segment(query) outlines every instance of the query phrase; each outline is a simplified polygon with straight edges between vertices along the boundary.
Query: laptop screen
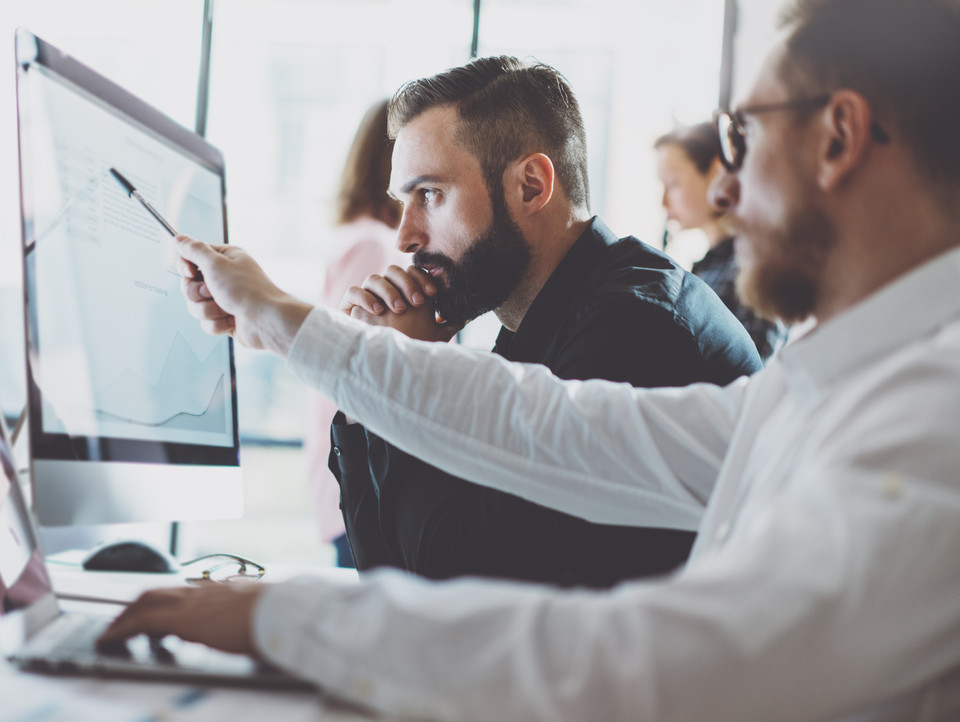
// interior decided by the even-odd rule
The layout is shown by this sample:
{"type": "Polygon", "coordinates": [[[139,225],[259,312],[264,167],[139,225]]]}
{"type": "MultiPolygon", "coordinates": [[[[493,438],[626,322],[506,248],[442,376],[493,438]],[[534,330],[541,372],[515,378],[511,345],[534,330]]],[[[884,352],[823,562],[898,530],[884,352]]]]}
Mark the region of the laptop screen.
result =
{"type": "Polygon", "coordinates": [[[5,430],[0,421],[0,465],[2,469],[0,476],[0,618],[10,612],[27,607],[48,594],[52,588],[20,488],[5,430]]]}

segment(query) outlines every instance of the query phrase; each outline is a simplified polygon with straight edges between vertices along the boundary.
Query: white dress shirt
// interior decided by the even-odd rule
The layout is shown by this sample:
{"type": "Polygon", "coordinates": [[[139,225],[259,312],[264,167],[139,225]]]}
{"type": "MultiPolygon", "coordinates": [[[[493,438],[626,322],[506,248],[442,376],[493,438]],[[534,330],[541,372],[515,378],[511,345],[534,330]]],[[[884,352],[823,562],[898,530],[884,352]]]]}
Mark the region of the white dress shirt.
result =
{"type": "Polygon", "coordinates": [[[295,372],[381,436],[457,476],[478,481],[496,479],[499,488],[595,521],[688,526],[710,499],[691,561],[683,571],[661,581],[626,583],[609,592],[557,591],[535,586],[474,580],[431,584],[397,572],[372,574],[355,587],[338,587],[307,579],[273,588],[262,597],[254,621],[257,644],[270,659],[338,693],[389,712],[459,720],[886,720],[960,720],[960,254],[957,249],[919,268],[782,350],[762,372],[722,388],[699,384],[685,389],[644,390],[602,381],[560,382],[544,370],[441,344],[418,344],[388,331],[372,332],[318,309],[304,323],[287,359],[295,372]]]}

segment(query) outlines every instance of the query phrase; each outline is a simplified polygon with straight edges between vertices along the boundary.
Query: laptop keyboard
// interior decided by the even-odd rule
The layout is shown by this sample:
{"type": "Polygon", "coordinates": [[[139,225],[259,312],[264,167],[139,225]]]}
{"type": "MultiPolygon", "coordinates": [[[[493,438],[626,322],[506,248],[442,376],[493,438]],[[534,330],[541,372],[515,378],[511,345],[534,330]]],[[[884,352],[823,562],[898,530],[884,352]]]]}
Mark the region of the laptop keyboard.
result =
{"type": "Polygon", "coordinates": [[[172,637],[163,642],[143,636],[136,637],[110,650],[97,650],[96,640],[109,624],[110,618],[76,613],[62,615],[31,642],[20,656],[49,661],[55,663],[65,660],[84,662],[99,660],[122,660],[128,663],[139,663],[151,666],[159,664],[177,665],[183,667],[203,667],[209,663],[211,657],[220,655],[204,645],[187,643],[172,637]]]}
{"type": "Polygon", "coordinates": [[[25,668],[47,672],[113,674],[176,678],[190,677],[207,681],[228,681],[251,683],[261,686],[306,689],[313,689],[310,684],[287,675],[272,667],[254,662],[247,657],[218,651],[201,644],[187,642],[175,637],[168,637],[161,641],[140,635],[111,650],[97,650],[95,641],[112,620],[106,617],[74,613],[60,616],[33,638],[13,659],[25,668]]]}
{"type": "Polygon", "coordinates": [[[79,614],[62,615],[53,623],[44,629],[42,633],[32,640],[24,652],[26,656],[46,657],[51,659],[72,658],[91,658],[99,655],[95,644],[96,640],[109,624],[110,618],[79,614]]]}

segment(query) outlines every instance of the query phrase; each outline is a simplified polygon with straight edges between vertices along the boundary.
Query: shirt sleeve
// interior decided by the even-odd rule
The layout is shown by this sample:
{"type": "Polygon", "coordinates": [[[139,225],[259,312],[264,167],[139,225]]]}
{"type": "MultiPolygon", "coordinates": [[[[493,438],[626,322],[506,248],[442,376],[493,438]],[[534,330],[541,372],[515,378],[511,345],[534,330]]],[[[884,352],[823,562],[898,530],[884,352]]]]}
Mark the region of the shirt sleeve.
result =
{"type": "Polygon", "coordinates": [[[766,320],[758,316],[753,312],[738,302],[735,307],[730,308],[749,334],[756,346],[762,360],[766,362],[786,341],[788,334],[787,327],[780,322],[766,320]]]}
{"type": "MultiPolygon", "coordinates": [[[[343,511],[358,568],[365,570],[378,566],[399,566],[429,578],[477,575],[591,587],[610,586],[617,581],[668,572],[687,560],[697,524],[685,529],[594,524],[504,492],[468,483],[404,452],[370,433],[362,464],[349,464],[347,444],[339,444],[343,511]],[[362,492],[373,476],[376,498],[362,492]],[[369,552],[388,547],[394,555],[369,552]]],[[[542,353],[542,363],[562,379],[600,378],[643,387],[678,386],[719,377],[730,382],[738,373],[725,356],[704,360],[691,332],[662,307],[626,294],[610,295],[605,301],[577,311],[551,339],[549,351],[542,353]]]]}
{"type": "Polygon", "coordinates": [[[411,454],[447,472],[598,523],[694,529],[713,487],[747,388],[746,378],[722,388],[703,383],[681,389],[635,390],[628,385],[596,380],[561,382],[543,366],[510,363],[492,354],[447,345],[416,342],[388,329],[373,329],[317,308],[306,318],[288,354],[288,364],[299,377],[333,399],[344,412],[365,422],[368,429],[411,454]]]}
{"type": "Polygon", "coordinates": [[[722,342],[713,341],[703,350],[694,331],[676,317],[672,310],[638,298],[618,298],[613,301],[596,305],[588,311],[584,311],[575,328],[575,333],[564,333],[561,347],[550,370],[563,379],[588,379],[595,378],[627,382],[636,387],[679,387],[702,381],[724,386],[743,375],[759,371],[760,365],[747,339],[719,333],[715,326],[701,331],[703,337],[721,338],[722,342]]]}
{"type": "Polygon", "coordinates": [[[270,590],[256,610],[256,641],[272,661],[307,675],[331,691],[391,713],[444,719],[607,720],[654,720],[658,722],[831,719],[894,698],[899,719],[952,719],[957,696],[919,696],[925,685],[960,670],[956,600],[960,597],[960,498],[955,473],[959,460],[954,427],[941,422],[960,405],[956,370],[940,363],[881,379],[852,405],[841,401],[796,457],[795,467],[782,482],[747,496],[731,534],[666,581],[624,584],[609,593],[559,592],[540,587],[464,580],[435,585],[394,574],[379,574],[352,588],[335,588],[315,580],[270,590]]]}
{"type": "MultiPolygon", "coordinates": [[[[328,457],[331,450],[329,439],[330,424],[337,410],[336,406],[320,394],[308,393],[308,409],[304,437],[304,451],[307,462],[307,481],[316,505],[317,516],[323,540],[330,542],[345,532],[345,526],[340,511],[340,491],[328,468],[328,457]]],[[[347,236],[340,241],[350,241],[344,251],[328,266],[319,303],[329,308],[337,309],[343,295],[350,286],[361,283],[369,274],[380,272],[392,262],[400,262],[401,253],[376,235],[387,228],[371,221],[359,224],[351,224],[350,228],[340,227],[336,230],[347,236]]]]}

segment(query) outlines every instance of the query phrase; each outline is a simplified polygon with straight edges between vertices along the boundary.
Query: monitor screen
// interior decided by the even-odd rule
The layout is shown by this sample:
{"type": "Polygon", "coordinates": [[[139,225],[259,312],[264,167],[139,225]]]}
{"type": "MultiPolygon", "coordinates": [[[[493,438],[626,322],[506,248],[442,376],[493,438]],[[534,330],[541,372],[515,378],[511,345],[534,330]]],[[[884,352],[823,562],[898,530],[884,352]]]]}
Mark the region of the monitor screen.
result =
{"type": "Polygon", "coordinates": [[[28,412],[35,506],[42,525],[86,524],[239,516],[240,495],[235,373],[231,339],[207,336],[185,308],[173,238],[159,221],[118,183],[110,169],[118,170],[176,231],[213,243],[226,243],[224,164],[220,153],[202,139],[42,40],[20,29],[17,36],[17,82],[27,354],[28,412]]]}

